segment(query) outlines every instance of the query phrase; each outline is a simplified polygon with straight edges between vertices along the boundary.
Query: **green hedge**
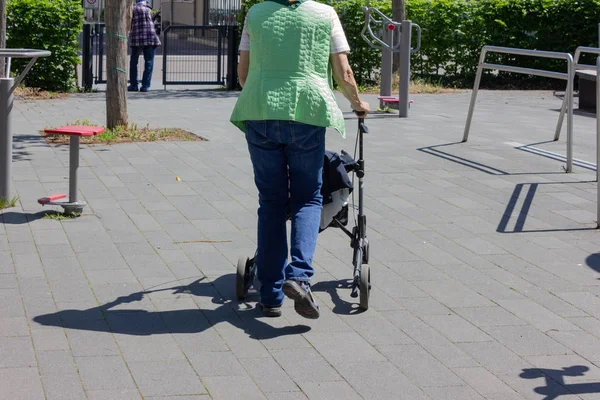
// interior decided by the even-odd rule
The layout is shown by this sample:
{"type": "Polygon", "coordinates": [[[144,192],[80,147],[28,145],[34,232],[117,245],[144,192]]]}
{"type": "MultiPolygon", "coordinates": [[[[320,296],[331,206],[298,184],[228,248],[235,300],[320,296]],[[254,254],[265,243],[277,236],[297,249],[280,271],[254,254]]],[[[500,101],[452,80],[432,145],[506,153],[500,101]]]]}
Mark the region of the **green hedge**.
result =
{"type": "MultiPolygon", "coordinates": [[[[422,27],[422,42],[420,51],[412,56],[412,72],[414,76],[462,87],[472,85],[482,46],[489,45],[574,53],[577,46],[598,46],[598,24],[600,20],[600,0],[406,0],[406,17],[422,27]]],[[[381,51],[370,48],[360,36],[364,23],[363,6],[375,7],[391,18],[391,1],[365,0],[350,0],[334,1],[320,0],[333,6],[338,13],[352,50],[349,59],[359,85],[373,85],[378,79],[377,72],[381,65],[381,51]]],[[[532,68],[566,71],[565,62],[539,58],[504,55],[490,55],[487,60],[493,63],[504,63],[532,68]]],[[[531,79],[523,75],[502,73],[498,75],[487,73],[483,85],[512,84],[526,79],[534,84],[546,82],[546,78],[531,79]]],[[[248,9],[260,0],[244,1],[239,18],[240,27],[248,9]]]]}
{"type": "MultiPolygon", "coordinates": [[[[27,48],[48,50],[52,52],[51,57],[39,59],[25,78],[25,82],[27,86],[53,91],[69,91],[76,87],[76,67],[80,62],[78,36],[82,30],[83,12],[80,0],[9,0],[7,6],[7,48],[27,48]]],[[[23,69],[29,60],[14,60],[12,70],[16,75],[23,69]]]]}
{"type": "MultiPolygon", "coordinates": [[[[407,0],[407,17],[420,25],[423,30],[422,50],[413,56],[413,74],[422,77],[441,77],[445,82],[461,86],[472,84],[482,46],[489,45],[574,53],[577,46],[598,46],[598,24],[600,20],[600,2],[596,0],[478,0],[474,1],[458,0],[407,0]]],[[[507,63],[520,66],[558,71],[566,71],[566,62],[531,57],[504,55],[490,55],[488,61],[496,63],[507,63]]],[[[531,79],[523,75],[502,73],[495,80],[504,82],[531,79]]],[[[534,82],[542,82],[546,78],[535,78],[534,82]]],[[[490,73],[487,82],[493,84],[490,73]]]]}

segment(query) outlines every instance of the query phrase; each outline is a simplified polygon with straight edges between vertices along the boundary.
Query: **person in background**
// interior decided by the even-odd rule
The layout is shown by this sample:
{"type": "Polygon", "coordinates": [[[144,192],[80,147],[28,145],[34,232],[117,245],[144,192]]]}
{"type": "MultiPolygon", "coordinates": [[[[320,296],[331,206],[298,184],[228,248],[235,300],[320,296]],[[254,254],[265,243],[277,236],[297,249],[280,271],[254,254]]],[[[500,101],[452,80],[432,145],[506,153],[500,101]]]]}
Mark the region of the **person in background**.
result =
{"type": "Polygon", "coordinates": [[[313,261],[319,230],[322,205],[321,187],[325,148],[326,127],[334,128],[344,136],[344,117],[336,102],[332,87],[332,74],[345,97],[350,101],[352,109],[364,116],[370,111],[369,104],[361,100],[347,56],[350,49],[338,16],[332,7],[312,0],[270,0],[252,6],[248,12],[242,35],[238,70],[240,82],[243,88],[231,116],[231,122],[245,133],[259,196],[257,248],[256,261],[258,278],[261,284],[259,305],[266,317],[277,317],[282,314],[281,307],[285,296],[294,300],[296,313],[306,318],[315,319],[320,315],[319,307],[310,289],[311,278],[314,274],[313,261]],[[288,204],[291,212],[291,240],[289,254],[286,227],[288,204]]]}
{"type": "Polygon", "coordinates": [[[130,84],[127,91],[137,91],[146,92],[150,89],[156,48],[161,45],[160,39],[157,35],[151,14],[151,9],[146,0],[136,0],[136,4],[133,7],[130,36],[128,41],[131,47],[130,70],[130,84]],[[138,65],[139,57],[143,52],[144,60],[145,61],[141,87],[142,88],[138,89],[138,65]]]}

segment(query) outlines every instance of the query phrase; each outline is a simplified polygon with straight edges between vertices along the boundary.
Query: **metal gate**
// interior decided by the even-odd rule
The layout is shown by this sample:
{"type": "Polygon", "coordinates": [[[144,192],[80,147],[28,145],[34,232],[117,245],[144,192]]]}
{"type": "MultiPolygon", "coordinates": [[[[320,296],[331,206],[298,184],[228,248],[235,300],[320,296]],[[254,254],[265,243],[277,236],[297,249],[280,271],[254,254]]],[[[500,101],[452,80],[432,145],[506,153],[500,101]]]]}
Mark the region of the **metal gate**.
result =
{"type": "MultiPolygon", "coordinates": [[[[170,25],[163,32],[162,45],[156,51],[155,70],[162,56],[162,80],[163,86],[172,85],[215,85],[226,86],[230,90],[234,90],[237,85],[237,62],[238,58],[236,46],[237,26],[218,25],[214,26],[178,26],[170,25]]],[[[82,79],[84,89],[91,90],[93,84],[106,84],[105,26],[103,22],[96,24],[85,24],[83,32],[83,70],[82,79]]],[[[139,77],[143,69],[143,61],[138,66],[139,77]]]]}
{"type": "Polygon", "coordinates": [[[230,49],[230,39],[235,39],[235,27],[222,25],[212,26],[175,26],[171,25],[164,31],[163,50],[163,85],[225,85],[229,74],[228,63],[231,57],[228,53],[230,49]]]}

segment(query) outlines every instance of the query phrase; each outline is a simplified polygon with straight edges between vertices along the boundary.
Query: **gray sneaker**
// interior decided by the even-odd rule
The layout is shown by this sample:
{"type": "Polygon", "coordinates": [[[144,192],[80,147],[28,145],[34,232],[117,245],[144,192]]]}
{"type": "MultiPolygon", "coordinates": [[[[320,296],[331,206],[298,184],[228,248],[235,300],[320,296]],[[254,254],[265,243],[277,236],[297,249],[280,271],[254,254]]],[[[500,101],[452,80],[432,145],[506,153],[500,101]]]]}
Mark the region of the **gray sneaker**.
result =
{"type": "Polygon", "coordinates": [[[257,304],[262,310],[265,317],[270,318],[274,318],[281,317],[282,315],[282,311],[281,307],[275,307],[267,306],[261,303],[257,304]]]}
{"type": "Polygon", "coordinates": [[[283,291],[286,296],[294,301],[295,305],[294,307],[297,313],[302,316],[309,319],[316,319],[320,317],[319,307],[311,292],[310,285],[308,282],[304,282],[291,280],[286,280],[283,285],[283,291]]]}

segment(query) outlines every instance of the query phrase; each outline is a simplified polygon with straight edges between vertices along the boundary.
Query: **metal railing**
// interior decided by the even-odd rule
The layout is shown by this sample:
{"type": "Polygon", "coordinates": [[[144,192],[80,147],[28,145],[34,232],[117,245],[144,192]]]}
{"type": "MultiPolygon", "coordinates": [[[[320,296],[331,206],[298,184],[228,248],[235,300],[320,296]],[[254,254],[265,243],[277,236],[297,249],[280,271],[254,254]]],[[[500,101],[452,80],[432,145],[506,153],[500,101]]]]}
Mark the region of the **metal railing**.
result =
{"type": "Polygon", "coordinates": [[[567,113],[567,161],[566,172],[572,172],[573,158],[573,88],[575,65],[572,54],[566,53],[501,47],[495,46],[484,46],[481,51],[476,77],[463,137],[463,142],[467,142],[470,129],[478,91],[481,82],[482,72],[485,69],[516,73],[539,76],[557,79],[567,80],[567,85],[563,102],[564,107],[561,109],[555,135],[555,141],[560,132],[564,117],[565,109],[567,113]],[[485,58],[488,53],[500,53],[514,55],[518,55],[540,57],[567,61],[567,73],[556,72],[529,68],[506,65],[485,63],[485,58]]]}

